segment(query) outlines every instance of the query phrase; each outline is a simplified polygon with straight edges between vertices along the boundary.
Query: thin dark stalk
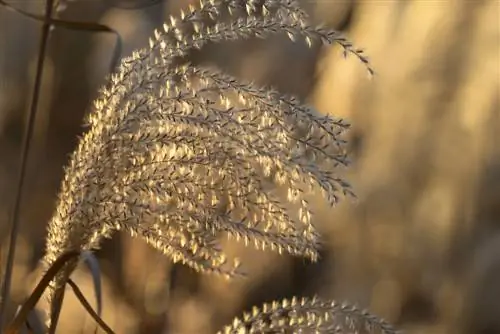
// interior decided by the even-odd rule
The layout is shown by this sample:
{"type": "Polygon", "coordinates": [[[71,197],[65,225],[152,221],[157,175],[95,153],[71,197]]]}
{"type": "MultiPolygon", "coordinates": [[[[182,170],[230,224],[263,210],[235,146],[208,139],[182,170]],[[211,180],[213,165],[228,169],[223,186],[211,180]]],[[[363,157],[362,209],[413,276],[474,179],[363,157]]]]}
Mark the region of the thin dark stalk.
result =
{"type": "MultiPolygon", "coordinates": [[[[48,334],[55,334],[57,325],[59,320],[65,295],[65,286],[64,286],[58,291],[56,291],[53,303],[49,307],[51,308],[50,317],[50,326],[48,330],[48,334]]],[[[65,281],[69,280],[69,276],[68,275],[65,281]]]]}
{"type": "Polygon", "coordinates": [[[0,330],[2,329],[9,299],[9,295],[12,276],[17,238],[19,230],[19,225],[20,207],[22,200],[22,192],[26,177],[26,170],[30,146],[32,138],[38,104],[43,73],[44,62],[46,54],[51,25],[50,20],[53,10],[53,0],[46,0],[45,13],[45,19],[42,28],[34,86],[28,117],[27,125],[23,137],[22,151],[20,161],[20,169],[18,177],[17,188],[10,221],[11,229],[4,279],[1,296],[0,311],[0,330]]]}
{"type": "Polygon", "coordinates": [[[50,283],[63,267],[80,255],[80,252],[76,251],[68,251],[70,252],[63,253],[49,268],[43,276],[31,294],[21,307],[16,316],[3,334],[15,334],[19,333],[19,329],[26,320],[29,314],[34,308],[37,303],[50,283]]]}
{"type": "Polygon", "coordinates": [[[110,27],[98,23],[88,22],[70,21],[33,14],[17,8],[7,3],[3,0],[0,0],[0,6],[8,10],[23,16],[23,17],[38,21],[39,22],[49,22],[54,27],[77,31],[87,31],[97,33],[110,33],[116,36],[116,44],[113,53],[112,60],[110,66],[110,72],[114,72],[117,66],[121,56],[122,42],[121,37],[118,32],[110,27]]]}
{"type": "Polygon", "coordinates": [[[75,295],[89,314],[105,333],[109,334],[113,334],[115,333],[94,310],[90,304],[87,300],[84,295],[75,282],[70,279],[69,278],[68,283],[73,290],[75,294],[75,295]]]}

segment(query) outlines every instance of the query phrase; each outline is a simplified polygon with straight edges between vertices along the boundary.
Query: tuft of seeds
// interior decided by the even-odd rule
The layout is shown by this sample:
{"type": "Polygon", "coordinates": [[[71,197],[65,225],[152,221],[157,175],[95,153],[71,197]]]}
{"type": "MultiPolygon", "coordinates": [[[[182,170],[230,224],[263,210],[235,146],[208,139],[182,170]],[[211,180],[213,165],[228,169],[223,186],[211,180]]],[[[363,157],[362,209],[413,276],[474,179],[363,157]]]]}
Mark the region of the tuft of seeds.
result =
{"type": "MultiPolygon", "coordinates": [[[[220,232],[262,250],[267,249],[304,257],[314,261],[318,259],[319,237],[311,221],[312,212],[302,193],[318,186],[331,205],[336,204],[340,195],[351,194],[350,186],[333,172],[334,167],[348,165],[342,136],[348,125],[345,121],[322,115],[292,97],[233,78],[214,69],[202,68],[178,60],[207,43],[284,33],[293,41],[303,40],[308,46],[315,42],[336,43],[366,64],[366,58],[336,31],[308,26],[305,14],[293,0],[202,0],[199,7],[190,7],[154,33],[148,48],[135,51],[131,57],[123,59],[117,72],[111,76],[109,85],[102,90],[87,118],[88,131],[83,135],[66,168],[55,213],[49,224],[44,262],[48,267],[63,253],[70,250],[89,250],[98,248],[101,241],[120,229],[143,239],[176,262],[181,262],[200,272],[213,272],[231,277],[239,273],[239,260],[229,261],[217,243],[220,232]],[[275,184],[288,187],[286,200],[275,195],[275,184]],[[294,210],[286,206],[286,202],[294,203],[294,210]]],[[[49,302],[54,296],[54,292],[63,287],[71,270],[71,265],[52,282],[49,302]]]]}
{"type": "Polygon", "coordinates": [[[323,301],[316,297],[310,298],[294,298],[265,304],[260,308],[254,307],[251,312],[244,313],[241,318],[235,318],[232,323],[217,333],[220,334],[249,334],[258,333],[262,334],[279,333],[322,333],[343,334],[347,333],[372,334],[394,334],[398,333],[392,326],[380,318],[354,306],[330,301],[323,301]]]}

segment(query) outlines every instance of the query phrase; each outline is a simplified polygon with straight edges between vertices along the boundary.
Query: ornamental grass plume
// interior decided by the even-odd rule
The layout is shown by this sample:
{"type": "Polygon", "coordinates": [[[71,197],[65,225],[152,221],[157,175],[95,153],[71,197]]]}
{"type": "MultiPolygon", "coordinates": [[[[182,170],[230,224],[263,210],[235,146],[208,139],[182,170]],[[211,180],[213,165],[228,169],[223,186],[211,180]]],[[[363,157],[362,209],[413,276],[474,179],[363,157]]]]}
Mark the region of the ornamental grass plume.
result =
{"type": "Polygon", "coordinates": [[[397,332],[392,326],[380,318],[354,306],[330,301],[323,301],[316,297],[299,299],[295,297],[289,300],[276,301],[264,304],[261,308],[254,307],[252,311],[244,314],[241,318],[235,318],[232,324],[226,327],[217,334],[239,334],[262,333],[319,333],[342,334],[396,334],[397,332]]]}
{"type": "MultiPolygon", "coordinates": [[[[217,242],[221,232],[260,249],[268,249],[303,257],[316,261],[318,257],[319,237],[311,221],[311,209],[301,194],[317,186],[331,205],[335,204],[340,196],[351,193],[350,186],[333,172],[334,167],[348,165],[342,135],[349,125],[342,120],[322,115],[295,99],[268,88],[261,88],[231,77],[214,69],[197,67],[182,60],[189,52],[208,43],[254,37],[264,38],[272,34],[284,33],[293,41],[336,43],[368,65],[366,58],[337,32],[307,25],[305,14],[294,0],[202,0],[199,6],[170,19],[161,31],[156,31],[147,48],[136,51],[131,57],[123,59],[116,73],[111,76],[109,85],[101,91],[87,119],[88,131],[83,135],[66,168],[56,211],[49,224],[44,264],[48,267],[65,252],[97,249],[102,240],[116,231],[124,230],[143,239],[175,262],[181,262],[200,272],[213,272],[231,277],[239,273],[239,260],[229,261],[217,242]],[[273,192],[276,184],[286,186],[288,190],[285,201],[273,192]],[[286,202],[294,203],[293,209],[286,206],[286,202]]],[[[54,301],[61,298],[66,283],[76,264],[76,260],[66,266],[51,283],[49,302],[54,307],[54,301]]]]}

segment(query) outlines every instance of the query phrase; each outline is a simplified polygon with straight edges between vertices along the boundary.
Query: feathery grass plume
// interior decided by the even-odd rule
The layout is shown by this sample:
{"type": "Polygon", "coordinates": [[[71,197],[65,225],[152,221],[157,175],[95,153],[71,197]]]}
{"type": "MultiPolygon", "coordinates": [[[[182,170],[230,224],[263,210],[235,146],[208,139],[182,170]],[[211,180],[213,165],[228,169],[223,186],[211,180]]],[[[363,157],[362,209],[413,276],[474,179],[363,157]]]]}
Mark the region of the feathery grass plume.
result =
{"type": "MultiPolygon", "coordinates": [[[[201,272],[213,272],[231,276],[238,273],[239,262],[230,263],[217,245],[218,233],[225,233],[261,249],[271,249],[317,260],[318,236],[311,222],[311,210],[300,193],[318,184],[327,199],[334,205],[340,194],[350,193],[348,184],[331,172],[333,166],[347,164],[342,133],[348,126],[345,122],[321,115],[298,101],[267,88],[259,88],[211,69],[199,68],[190,64],[174,65],[191,50],[212,42],[285,33],[293,40],[304,39],[309,46],[312,42],[336,43],[366,63],[364,56],[335,31],[307,26],[304,13],[293,0],[208,0],[166,23],[162,32],[156,31],[149,48],[139,50],[124,60],[106,88],[101,91],[88,118],[88,131],[81,139],[66,168],[56,211],[49,224],[44,263],[48,266],[65,251],[96,249],[103,238],[108,237],[115,231],[123,230],[142,238],[176,262],[181,262],[201,272]],[[297,203],[297,211],[286,209],[281,200],[273,194],[268,178],[279,184],[288,186],[287,201],[297,203]],[[296,137],[294,126],[307,130],[305,136],[296,137]],[[228,21],[219,21],[224,13],[230,13],[228,21]]],[[[58,290],[60,294],[76,262],[68,266],[52,283],[49,302],[58,290]]]]}
{"type": "Polygon", "coordinates": [[[299,299],[295,297],[290,300],[285,299],[279,302],[275,301],[264,305],[260,308],[254,307],[252,312],[246,313],[240,318],[235,318],[232,324],[217,333],[220,334],[242,334],[259,333],[263,334],[278,333],[303,333],[358,334],[394,334],[398,333],[393,327],[382,319],[363,310],[358,309],[355,306],[328,301],[323,301],[315,297],[299,299]]]}

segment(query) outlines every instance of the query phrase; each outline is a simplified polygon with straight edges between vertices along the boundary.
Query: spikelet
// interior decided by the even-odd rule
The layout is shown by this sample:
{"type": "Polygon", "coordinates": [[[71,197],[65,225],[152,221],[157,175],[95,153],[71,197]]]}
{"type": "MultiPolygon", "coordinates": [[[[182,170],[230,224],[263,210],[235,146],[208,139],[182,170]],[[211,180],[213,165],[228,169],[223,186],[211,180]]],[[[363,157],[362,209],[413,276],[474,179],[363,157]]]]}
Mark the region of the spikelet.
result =
{"type": "Polygon", "coordinates": [[[225,327],[217,334],[243,334],[258,333],[262,334],[273,333],[314,333],[347,334],[357,333],[362,334],[394,334],[398,333],[392,326],[382,319],[366,311],[351,305],[328,301],[323,301],[315,297],[299,299],[295,297],[290,300],[285,299],[279,302],[266,303],[260,308],[254,307],[252,311],[244,314],[241,318],[235,318],[231,324],[225,327]]]}
{"type": "MultiPolygon", "coordinates": [[[[87,118],[88,131],[81,139],[66,168],[56,211],[49,224],[44,264],[48,266],[65,251],[94,249],[115,231],[123,230],[143,239],[176,262],[181,262],[201,272],[213,272],[231,277],[238,273],[239,260],[231,264],[217,245],[217,237],[221,232],[260,249],[269,249],[317,260],[319,242],[317,233],[311,222],[311,209],[301,195],[303,191],[317,185],[331,204],[335,203],[340,195],[350,193],[349,185],[332,172],[332,166],[347,165],[342,134],[349,126],[343,121],[320,115],[315,110],[269,88],[260,88],[211,69],[200,68],[187,64],[178,65],[175,60],[206,43],[282,33],[308,44],[315,42],[336,43],[366,63],[366,59],[349,42],[334,31],[307,26],[305,14],[293,0],[207,0],[165,23],[161,31],[156,30],[148,48],[136,51],[122,62],[117,72],[110,77],[110,83],[100,94],[87,118]],[[283,200],[273,195],[272,182],[289,187],[287,200],[297,204],[297,212],[286,209],[283,200]],[[229,20],[219,21],[224,13],[229,13],[229,20]],[[303,130],[305,135],[297,136],[296,128],[303,130]]],[[[52,282],[49,302],[55,290],[63,287],[71,268],[52,282]]]]}

